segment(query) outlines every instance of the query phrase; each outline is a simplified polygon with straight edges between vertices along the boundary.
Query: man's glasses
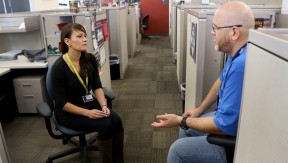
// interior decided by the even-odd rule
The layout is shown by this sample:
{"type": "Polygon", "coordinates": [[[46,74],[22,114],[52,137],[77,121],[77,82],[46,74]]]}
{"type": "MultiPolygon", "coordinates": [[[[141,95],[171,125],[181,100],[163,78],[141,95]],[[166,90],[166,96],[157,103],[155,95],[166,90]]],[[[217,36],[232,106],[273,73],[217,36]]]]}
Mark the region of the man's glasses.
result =
{"type": "Polygon", "coordinates": [[[244,25],[235,25],[227,26],[217,27],[214,23],[212,26],[212,30],[215,34],[216,30],[218,30],[224,28],[230,28],[237,27],[241,27],[244,25]]]}

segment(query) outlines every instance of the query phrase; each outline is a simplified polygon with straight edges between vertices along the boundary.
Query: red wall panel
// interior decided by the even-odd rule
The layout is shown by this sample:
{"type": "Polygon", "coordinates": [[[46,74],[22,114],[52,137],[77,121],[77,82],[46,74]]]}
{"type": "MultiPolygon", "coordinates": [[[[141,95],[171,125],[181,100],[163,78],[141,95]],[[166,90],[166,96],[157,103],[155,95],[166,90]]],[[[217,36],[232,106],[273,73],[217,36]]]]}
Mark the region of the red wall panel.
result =
{"type": "Polygon", "coordinates": [[[163,4],[163,1],[161,0],[141,0],[141,4],[142,16],[143,17],[148,14],[150,15],[149,18],[149,29],[144,32],[147,34],[168,34],[169,32],[169,5],[167,4],[163,4]]]}

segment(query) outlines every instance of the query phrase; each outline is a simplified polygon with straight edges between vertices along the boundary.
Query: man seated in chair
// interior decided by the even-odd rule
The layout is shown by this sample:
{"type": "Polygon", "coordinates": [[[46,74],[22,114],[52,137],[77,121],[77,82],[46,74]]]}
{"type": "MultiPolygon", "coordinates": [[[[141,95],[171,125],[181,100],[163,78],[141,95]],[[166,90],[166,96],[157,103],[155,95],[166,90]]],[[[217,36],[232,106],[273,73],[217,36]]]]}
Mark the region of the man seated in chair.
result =
{"type": "Polygon", "coordinates": [[[215,45],[215,49],[228,54],[228,59],[218,79],[216,80],[208,94],[199,107],[187,111],[181,116],[170,114],[158,115],[157,118],[160,122],[153,122],[151,125],[155,127],[164,127],[168,128],[177,126],[181,127],[179,135],[179,139],[174,142],[170,148],[168,155],[168,163],[211,163],[226,163],[226,157],[225,150],[223,147],[211,144],[207,142],[206,138],[209,133],[224,135],[236,136],[241,102],[243,80],[249,30],[254,27],[254,18],[252,10],[248,6],[241,2],[232,2],[221,5],[215,12],[211,33],[214,37],[215,45]],[[218,102],[216,112],[211,112],[205,113],[205,110],[209,108],[214,102],[218,102]]]}
{"type": "Polygon", "coordinates": [[[107,106],[98,71],[98,65],[94,56],[86,52],[87,44],[87,35],[85,29],[82,25],[75,23],[70,23],[65,25],[61,31],[61,51],[63,55],[56,60],[52,68],[51,75],[52,89],[53,94],[52,96],[55,103],[55,116],[59,123],[69,128],[82,131],[93,132],[98,132],[98,139],[97,141],[100,153],[102,163],[110,163],[114,162],[121,163],[123,162],[123,131],[124,131],[121,119],[114,111],[110,110],[107,106]],[[95,94],[95,98],[92,94],[91,90],[95,94]]]}

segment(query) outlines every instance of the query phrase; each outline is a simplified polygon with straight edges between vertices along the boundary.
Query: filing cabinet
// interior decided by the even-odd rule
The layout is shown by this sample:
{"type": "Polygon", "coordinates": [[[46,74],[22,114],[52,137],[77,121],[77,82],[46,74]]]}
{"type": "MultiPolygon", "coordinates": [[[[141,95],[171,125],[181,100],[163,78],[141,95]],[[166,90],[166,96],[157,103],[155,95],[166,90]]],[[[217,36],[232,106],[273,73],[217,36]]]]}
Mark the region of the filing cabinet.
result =
{"type": "Polygon", "coordinates": [[[18,112],[21,113],[37,113],[36,109],[36,105],[40,103],[40,102],[47,101],[47,95],[45,87],[45,75],[31,75],[29,76],[24,76],[18,77],[13,80],[15,95],[18,107],[18,112]]]}

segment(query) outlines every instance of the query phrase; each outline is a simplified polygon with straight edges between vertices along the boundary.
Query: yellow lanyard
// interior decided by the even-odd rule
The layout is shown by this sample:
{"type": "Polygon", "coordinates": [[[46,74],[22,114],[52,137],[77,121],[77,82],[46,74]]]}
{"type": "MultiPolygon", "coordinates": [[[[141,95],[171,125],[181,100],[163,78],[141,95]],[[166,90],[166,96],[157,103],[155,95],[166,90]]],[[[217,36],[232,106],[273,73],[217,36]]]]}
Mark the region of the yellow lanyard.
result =
{"type": "Polygon", "coordinates": [[[86,94],[88,94],[88,76],[86,76],[86,84],[85,86],[84,82],[80,76],[78,72],[72,62],[67,52],[65,55],[69,63],[68,63],[72,68],[78,79],[86,91],[86,94]]]}

